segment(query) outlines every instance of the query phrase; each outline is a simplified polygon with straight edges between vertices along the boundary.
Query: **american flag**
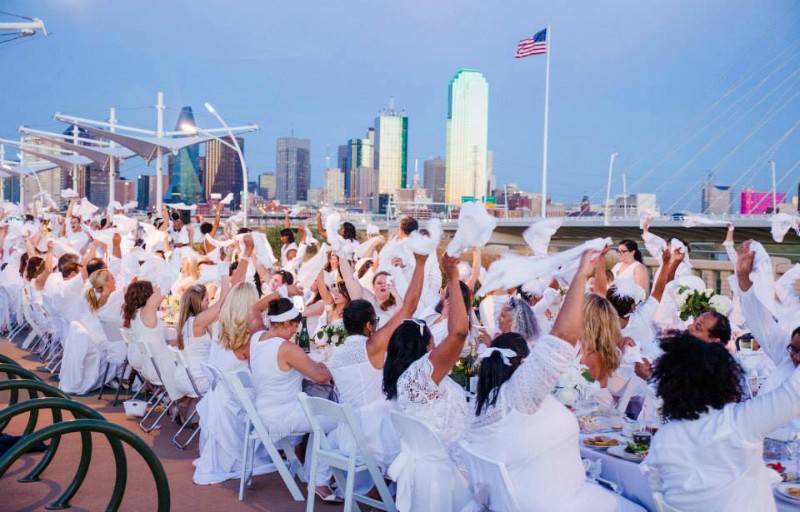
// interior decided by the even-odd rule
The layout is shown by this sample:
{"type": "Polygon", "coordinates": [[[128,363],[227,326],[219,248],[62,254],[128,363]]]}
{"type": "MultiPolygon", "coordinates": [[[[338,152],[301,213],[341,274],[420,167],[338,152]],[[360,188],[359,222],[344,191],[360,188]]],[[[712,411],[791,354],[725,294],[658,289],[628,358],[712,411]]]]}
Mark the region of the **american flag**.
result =
{"type": "Polygon", "coordinates": [[[521,40],[518,44],[515,56],[517,58],[522,58],[534,55],[545,54],[547,51],[547,29],[542,29],[532,37],[521,40]]]}

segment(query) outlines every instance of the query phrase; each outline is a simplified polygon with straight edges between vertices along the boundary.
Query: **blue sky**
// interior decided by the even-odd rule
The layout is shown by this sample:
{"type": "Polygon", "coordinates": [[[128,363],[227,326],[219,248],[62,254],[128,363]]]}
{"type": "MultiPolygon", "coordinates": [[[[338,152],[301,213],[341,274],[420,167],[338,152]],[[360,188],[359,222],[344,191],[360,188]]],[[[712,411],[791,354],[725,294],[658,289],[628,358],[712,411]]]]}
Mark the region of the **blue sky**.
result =
{"type": "MultiPolygon", "coordinates": [[[[121,123],[155,127],[155,92],[163,89],[168,107],[166,125],[171,128],[182,105],[193,105],[200,126],[216,126],[201,104],[209,100],[230,123],[259,123],[262,130],[246,137],[246,155],[253,175],[275,169],[275,138],[292,133],[312,140],[312,184],[321,184],[327,145],[335,159],[337,145],[362,134],[391,97],[409,116],[409,174],[415,160],[444,154],[447,82],[460,66],[481,69],[490,84],[489,142],[498,183],[515,182],[526,190],[539,191],[541,174],[544,56],[514,60],[515,42],[552,23],[550,190],[557,201],[577,201],[583,193],[598,201],[604,195],[609,153],[619,151],[616,172],[627,169],[629,190],[658,193],[662,209],[699,208],[701,176],[713,167],[719,182],[763,188],[770,186],[766,158],[776,159],[779,179],[800,159],[800,128],[781,139],[800,117],[800,3],[792,0],[639,0],[550,2],[509,0],[301,1],[179,1],[1,0],[0,10],[43,18],[52,36],[0,45],[0,136],[14,138],[19,124],[50,130],[60,127],[51,117],[55,111],[102,119],[114,105],[121,123]]],[[[800,166],[781,180],[778,190],[795,192],[800,166]]],[[[139,160],[125,163],[124,175],[152,172],[139,160]]]]}

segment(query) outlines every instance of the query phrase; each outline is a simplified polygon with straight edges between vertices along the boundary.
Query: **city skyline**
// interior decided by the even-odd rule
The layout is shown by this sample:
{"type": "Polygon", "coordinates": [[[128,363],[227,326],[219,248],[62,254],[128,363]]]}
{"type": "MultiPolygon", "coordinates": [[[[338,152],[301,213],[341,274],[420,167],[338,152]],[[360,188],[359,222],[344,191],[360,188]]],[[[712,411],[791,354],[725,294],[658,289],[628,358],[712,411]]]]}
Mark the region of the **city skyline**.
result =
{"type": "MultiPolygon", "coordinates": [[[[498,7],[470,1],[459,3],[459,24],[449,23],[455,4],[447,1],[433,5],[410,2],[400,6],[370,6],[359,21],[348,19],[334,6],[281,5],[278,9],[244,1],[222,12],[204,4],[113,4],[9,0],[3,7],[46,19],[54,35],[2,48],[7,69],[23,69],[40,80],[4,82],[5,100],[0,99],[0,135],[14,139],[18,124],[53,129],[52,112],[61,111],[102,119],[114,105],[122,122],[152,128],[154,91],[166,91],[168,124],[180,107],[211,101],[232,121],[258,121],[263,130],[247,136],[250,177],[273,168],[275,139],[294,130],[311,140],[315,148],[333,147],[361,132],[391,95],[409,114],[408,158],[422,160],[445,152],[445,82],[459,66],[480,68],[491,84],[490,139],[497,187],[512,181],[528,191],[538,191],[541,177],[541,136],[543,59],[513,60],[515,41],[531,35],[548,21],[552,24],[550,190],[555,201],[576,201],[583,193],[602,201],[609,153],[619,151],[612,194],[621,193],[620,171],[627,170],[630,191],[658,193],[665,209],[697,208],[704,174],[713,169],[720,184],[769,189],[769,172],[759,159],[792,125],[800,109],[790,93],[796,89],[798,4],[784,1],[728,3],[676,1],[649,7],[631,0],[611,4],[583,2],[568,7],[510,1],[498,7]],[[119,26],[114,62],[110,68],[74,66],[69,58],[105,45],[103,29],[121,17],[132,22],[119,26]],[[240,28],[221,46],[202,44],[233,24],[240,28]],[[343,68],[361,70],[357,82],[337,79],[343,68]],[[391,34],[381,31],[378,21],[388,16],[397,21],[391,34]],[[148,41],[134,36],[141,26],[148,26],[148,41]],[[308,38],[291,37],[299,31],[313,27],[308,38]],[[196,49],[186,48],[185,40],[197,41],[196,49]],[[749,136],[768,117],[765,126],[749,136]]],[[[780,192],[795,190],[797,171],[783,176],[800,158],[796,132],[772,155],[777,163],[780,192]]],[[[325,152],[319,149],[312,156],[312,186],[321,186],[325,152]]],[[[139,160],[122,163],[123,177],[152,171],[139,160]]],[[[199,126],[218,126],[213,118],[197,109],[199,126]]]]}

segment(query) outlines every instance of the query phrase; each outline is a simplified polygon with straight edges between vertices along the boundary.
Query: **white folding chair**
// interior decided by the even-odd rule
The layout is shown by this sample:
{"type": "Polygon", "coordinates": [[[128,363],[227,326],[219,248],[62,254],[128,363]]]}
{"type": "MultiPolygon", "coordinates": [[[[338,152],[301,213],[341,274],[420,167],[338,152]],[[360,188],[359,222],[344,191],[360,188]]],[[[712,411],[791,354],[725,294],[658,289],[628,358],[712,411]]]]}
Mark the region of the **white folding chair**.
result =
{"type": "Polygon", "coordinates": [[[472,451],[466,443],[461,442],[460,447],[462,451],[463,461],[469,474],[470,487],[475,500],[489,511],[520,512],[521,509],[515,495],[514,485],[509,475],[505,464],[490,459],[472,451]]]}
{"type": "Polygon", "coordinates": [[[257,412],[246,390],[253,387],[250,375],[247,371],[241,371],[234,375],[225,374],[212,365],[204,364],[204,368],[211,374],[216,385],[222,382],[236,398],[245,412],[245,442],[243,448],[239,493],[239,500],[243,501],[245,487],[251,481],[256,448],[258,441],[264,446],[275,467],[295,501],[303,501],[304,497],[289,468],[287,462],[294,467],[300,467],[300,463],[295,454],[289,439],[296,436],[288,436],[273,442],[266,427],[257,412]],[[282,457],[280,450],[284,453],[286,460],[282,457]]]}
{"type": "Polygon", "coordinates": [[[316,482],[315,480],[316,470],[319,464],[326,464],[330,466],[340,489],[344,489],[344,512],[360,510],[357,503],[363,503],[373,508],[393,512],[397,511],[394,501],[375,460],[367,446],[367,442],[350,404],[338,404],[322,398],[310,397],[301,391],[298,397],[312,428],[312,445],[310,477],[308,484],[307,501],[307,512],[313,512],[314,507],[316,482]],[[334,420],[339,424],[345,426],[355,441],[355,449],[349,455],[345,455],[335,449],[321,425],[319,417],[326,417],[334,420]],[[381,497],[381,501],[353,492],[356,474],[367,470],[381,497]]]}
{"type": "Polygon", "coordinates": [[[118,394],[127,364],[127,343],[124,338],[121,331],[121,324],[118,322],[111,322],[103,320],[98,320],[104,333],[105,340],[103,344],[104,346],[105,366],[97,399],[101,399],[107,383],[108,373],[112,365],[116,365],[118,369],[116,373],[113,377],[117,378],[118,394]]]}
{"type": "Polygon", "coordinates": [[[470,491],[465,480],[449,457],[446,447],[435,432],[422,422],[393,410],[390,420],[401,439],[401,452],[388,469],[388,476],[397,483],[396,503],[399,510],[460,510],[471,501],[470,491]]]}
{"type": "Polygon", "coordinates": [[[163,390],[158,399],[153,402],[148,411],[140,422],[140,428],[146,432],[150,432],[158,427],[161,420],[168,411],[172,403],[183,397],[175,385],[176,357],[174,352],[167,347],[166,342],[163,347],[156,348],[147,343],[143,343],[145,349],[158,378],[158,382],[151,382],[158,386],[162,386],[163,390]],[[147,419],[160,405],[164,408],[162,411],[152,423],[148,426],[144,425],[147,419]]]}
{"type": "MultiPolygon", "coordinates": [[[[202,394],[199,390],[189,368],[189,365],[184,352],[179,350],[175,347],[170,346],[169,348],[174,351],[177,361],[177,372],[185,372],[194,394],[193,398],[201,398],[202,394]]],[[[194,430],[187,440],[183,443],[179,442],[178,438],[182,433],[186,429],[197,414],[196,401],[192,407],[191,414],[185,419],[177,432],[172,438],[172,442],[180,449],[184,449],[192,441],[199,431],[199,426],[194,430]]]]}
{"type": "Polygon", "coordinates": [[[652,495],[654,503],[656,507],[656,512],[681,512],[680,510],[667,504],[664,500],[663,494],[659,492],[653,492],[652,495]]]}

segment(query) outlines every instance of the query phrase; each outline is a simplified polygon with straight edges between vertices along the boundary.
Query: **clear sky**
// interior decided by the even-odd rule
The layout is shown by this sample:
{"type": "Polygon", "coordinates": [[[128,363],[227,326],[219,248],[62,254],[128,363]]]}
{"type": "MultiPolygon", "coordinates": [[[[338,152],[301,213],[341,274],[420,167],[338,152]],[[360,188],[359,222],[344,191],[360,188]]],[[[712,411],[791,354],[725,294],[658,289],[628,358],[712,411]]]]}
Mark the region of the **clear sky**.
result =
{"type": "MultiPolygon", "coordinates": [[[[552,54],[550,156],[551,192],[557,201],[578,201],[583,193],[598,202],[603,196],[610,152],[620,152],[615,173],[627,169],[629,191],[657,192],[662,209],[699,208],[699,182],[708,169],[715,169],[718,183],[769,188],[768,157],[776,159],[779,179],[797,162],[798,166],[780,182],[778,190],[794,193],[800,172],[800,128],[783,137],[800,119],[800,6],[796,0],[603,0],[599,1],[465,0],[214,1],[196,0],[0,0],[0,10],[43,18],[52,35],[0,45],[0,136],[14,138],[19,125],[56,130],[52,114],[58,111],[84,117],[106,118],[110,106],[117,106],[119,122],[155,128],[155,92],[164,91],[168,107],[165,125],[171,129],[181,106],[192,105],[201,127],[217,126],[201,105],[209,100],[230,123],[259,123],[261,131],[246,136],[246,153],[252,176],[275,168],[275,138],[292,133],[312,140],[312,182],[321,185],[327,145],[335,163],[336,147],[350,138],[361,136],[390,98],[409,115],[409,175],[415,160],[444,154],[447,82],[460,66],[482,70],[490,85],[489,143],[498,184],[513,182],[530,191],[540,190],[545,57],[513,58],[516,43],[551,22],[552,54]]],[[[124,163],[123,174],[130,177],[148,170],[140,159],[124,163]]],[[[621,192],[621,180],[616,179],[613,191],[621,192]]]]}

